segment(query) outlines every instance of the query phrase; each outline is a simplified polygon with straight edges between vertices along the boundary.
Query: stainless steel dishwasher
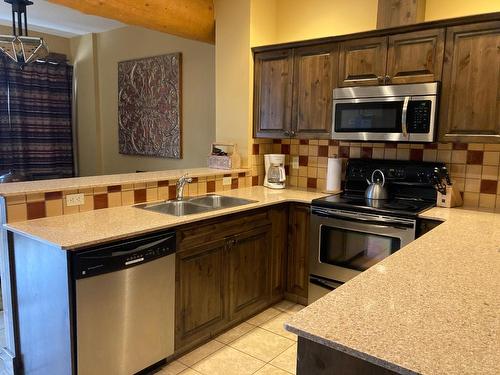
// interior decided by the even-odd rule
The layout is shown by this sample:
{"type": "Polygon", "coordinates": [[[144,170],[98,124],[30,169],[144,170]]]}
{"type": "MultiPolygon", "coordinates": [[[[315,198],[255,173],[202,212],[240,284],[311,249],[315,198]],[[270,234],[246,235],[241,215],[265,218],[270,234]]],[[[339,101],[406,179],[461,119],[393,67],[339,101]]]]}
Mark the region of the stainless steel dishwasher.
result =
{"type": "Polygon", "coordinates": [[[175,253],[175,232],[165,232],[116,243],[75,254],[73,261],[73,273],[75,281],[76,341],[76,356],[78,375],[130,375],[162,363],[165,358],[174,352],[175,253]]]}

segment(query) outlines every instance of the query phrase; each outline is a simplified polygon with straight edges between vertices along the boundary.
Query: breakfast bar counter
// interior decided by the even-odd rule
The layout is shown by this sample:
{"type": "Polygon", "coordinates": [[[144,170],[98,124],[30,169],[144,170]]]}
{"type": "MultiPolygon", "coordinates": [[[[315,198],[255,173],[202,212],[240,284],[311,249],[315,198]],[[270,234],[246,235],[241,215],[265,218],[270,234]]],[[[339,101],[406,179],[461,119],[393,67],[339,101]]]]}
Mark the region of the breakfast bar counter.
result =
{"type": "Polygon", "coordinates": [[[500,242],[500,214],[460,209],[433,208],[419,215],[424,218],[442,220],[442,224],[371,268],[302,310],[286,323],[286,328],[299,336],[299,371],[300,375],[301,342],[324,347],[373,364],[382,369],[381,373],[420,374],[500,374],[500,368],[500,242]]]}

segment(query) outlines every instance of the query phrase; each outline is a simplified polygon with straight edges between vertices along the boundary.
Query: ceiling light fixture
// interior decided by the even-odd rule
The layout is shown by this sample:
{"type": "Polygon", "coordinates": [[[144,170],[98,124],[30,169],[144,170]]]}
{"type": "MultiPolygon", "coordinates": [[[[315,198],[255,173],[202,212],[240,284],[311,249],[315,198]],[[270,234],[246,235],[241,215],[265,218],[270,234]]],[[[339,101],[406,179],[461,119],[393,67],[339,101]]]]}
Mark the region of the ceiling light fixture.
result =
{"type": "Polygon", "coordinates": [[[34,3],[28,0],[3,0],[12,5],[12,21],[13,35],[0,35],[0,50],[11,59],[18,64],[21,69],[26,65],[38,59],[42,59],[48,56],[49,52],[48,47],[43,38],[31,37],[28,36],[26,7],[34,3]]]}

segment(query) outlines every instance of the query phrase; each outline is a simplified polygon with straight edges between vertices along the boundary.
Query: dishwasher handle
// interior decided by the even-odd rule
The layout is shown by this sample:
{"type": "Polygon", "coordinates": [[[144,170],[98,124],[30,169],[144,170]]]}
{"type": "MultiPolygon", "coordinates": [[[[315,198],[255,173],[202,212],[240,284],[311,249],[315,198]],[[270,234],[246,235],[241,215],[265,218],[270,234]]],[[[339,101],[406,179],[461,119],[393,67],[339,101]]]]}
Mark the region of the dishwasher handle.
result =
{"type": "Polygon", "coordinates": [[[175,249],[176,241],[175,232],[169,232],[165,233],[145,236],[130,240],[116,242],[106,246],[94,248],[74,254],[72,261],[73,277],[79,279],[117,271],[139,265],[175,253],[175,249]]]}

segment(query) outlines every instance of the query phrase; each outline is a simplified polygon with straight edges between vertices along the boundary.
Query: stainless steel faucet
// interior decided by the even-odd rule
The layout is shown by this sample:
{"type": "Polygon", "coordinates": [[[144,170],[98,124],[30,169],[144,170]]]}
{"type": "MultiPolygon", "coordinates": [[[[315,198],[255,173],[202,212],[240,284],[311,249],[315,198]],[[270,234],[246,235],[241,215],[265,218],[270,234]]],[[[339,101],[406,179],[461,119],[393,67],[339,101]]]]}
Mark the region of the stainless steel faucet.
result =
{"type": "Polygon", "coordinates": [[[176,200],[179,201],[183,200],[184,194],[184,188],[186,184],[187,183],[191,183],[193,178],[187,177],[187,174],[185,174],[179,178],[176,184],[176,200]]]}

